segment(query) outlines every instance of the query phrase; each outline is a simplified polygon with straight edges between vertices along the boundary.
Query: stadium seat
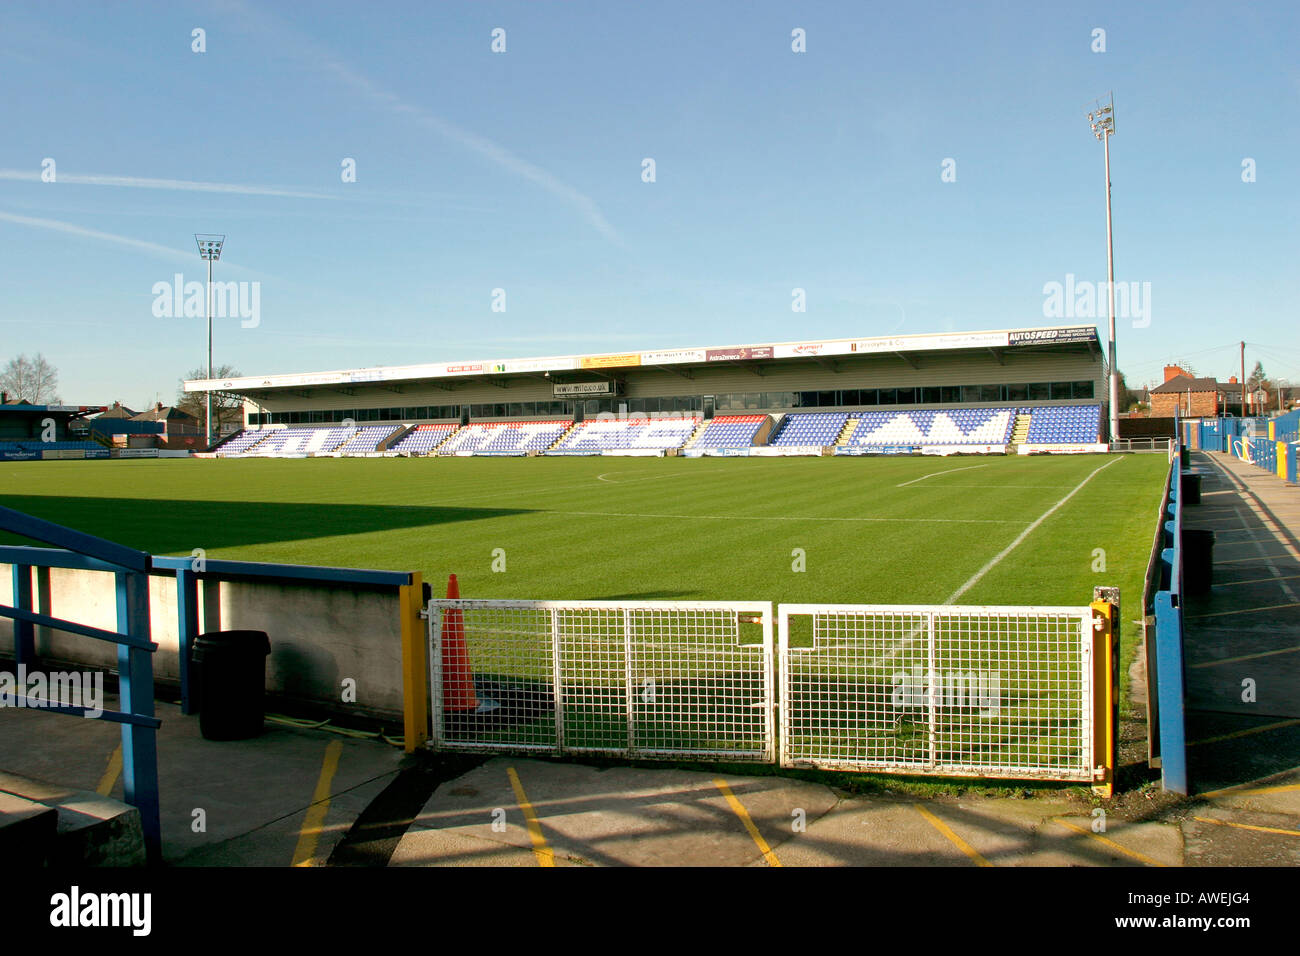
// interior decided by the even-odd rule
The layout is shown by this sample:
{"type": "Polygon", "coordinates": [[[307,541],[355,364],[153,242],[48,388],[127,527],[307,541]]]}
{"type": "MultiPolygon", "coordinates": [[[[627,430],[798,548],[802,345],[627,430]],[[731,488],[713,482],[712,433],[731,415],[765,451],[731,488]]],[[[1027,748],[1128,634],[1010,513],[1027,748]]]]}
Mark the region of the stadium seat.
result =
{"type": "Polygon", "coordinates": [[[530,451],[542,451],[550,447],[570,426],[572,422],[551,420],[547,421],[505,421],[473,423],[463,427],[449,440],[437,450],[439,455],[474,454],[524,454],[530,451]]]}
{"type": "Polygon", "coordinates": [[[754,437],[767,417],[766,415],[746,415],[744,416],[718,416],[711,420],[692,445],[693,448],[724,448],[747,447],[753,444],[754,437]]]}
{"type": "Polygon", "coordinates": [[[1090,444],[1098,442],[1100,433],[1100,405],[1084,405],[1080,406],[1042,406],[1025,410],[1031,412],[1030,424],[1025,439],[1026,444],[1090,444]]]}
{"type": "Polygon", "coordinates": [[[379,443],[394,432],[399,426],[395,424],[365,426],[357,430],[355,434],[336,449],[340,453],[344,455],[361,455],[375,452],[379,443]]]}
{"type": "Polygon", "coordinates": [[[271,432],[256,430],[243,430],[222,444],[216,451],[217,457],[243,457],[250,448],[268,437],[271,432]]]}
{"type": "Polygon", "coordinates": [[[391,450],[403,455],[427,455],[448,438],[460,426],[455,423],[419,424],[404,436],[391,450]]]}
{"type": "Polygon", "coordinates": [[[844,412],[835,413],[791,413],[784,417],[777,432],[769,444],[779,446],[828,446],[834,444],[849,418],[849,414],[844,412]]]}
{"type": "Polygon", "coordinates": [[[553,451],[560,453],[590,452],[597,453],[608,450],[634,449],[663,450],[681,447],[701,423],[698,417],[666,419],[635,418],[617,419],[597,419],[581,422],[553,451]]]}
{"type": "Polygon", "coordinates": [[[1015,418],[1015,408],[959,408],[955,409],[923,409],[907,411],[870,411],[857,413],[858,423],[847,445],[851,447],[863,447],[909,445],[1003,445],[1009,441],[1015,418]]]}

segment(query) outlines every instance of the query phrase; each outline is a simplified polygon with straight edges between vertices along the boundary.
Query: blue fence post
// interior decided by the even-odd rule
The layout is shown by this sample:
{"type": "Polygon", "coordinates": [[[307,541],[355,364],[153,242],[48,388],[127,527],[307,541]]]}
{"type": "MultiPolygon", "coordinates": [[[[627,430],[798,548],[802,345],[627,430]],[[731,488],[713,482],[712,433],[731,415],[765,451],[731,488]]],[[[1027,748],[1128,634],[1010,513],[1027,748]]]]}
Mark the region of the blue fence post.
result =
{"type": "MultiPolygon", "coordinates": [[[[12,570],[13,608],[29,612],[33,610],[32,589],[32,568],[26,565],[14,564],[12,570]]],[[[29,665],[35,663],[34,628],[32,622],[15,620],[13,624],[14,644],[14,655],[16,664],[29,665]]]]}
{"type": "Polygon", "coordinates": [[[177,603],[179,670],[181,687],[181,713],[188,715],[192,713],[190,674],[190,655],[193,644],[198,632],[198,603],[197,575],[191,570],[178,569],[176,574],[177,586],[177,603]]]}
{"type": "MultiPolygon", "coordinates": [[[[147,856],[150,864],[161,863],[160,805],[158,789],[156,732],[154,728],[125,722],[122,729],[124,799],[139,809],[147,856]]],[[[154,687],[152,653],[142,648],[118,644],[120,706],[125,713],[154,718],[154,687]]],[[[148,572],[129,571],[116,573],[118,631],[147,642],[151,640],[148,572]]]]}
{"type": "Polygon", "coordinates": [[[1164,789],[1181,794],[1188,794],[1184,716],[1184,684],[1182,650],[1182,610],[1175,605],[1174,595],[1163,591],[1156,594],[1156,639],[1159,679],[1157,686],[1162,784],[1164,789]]]}

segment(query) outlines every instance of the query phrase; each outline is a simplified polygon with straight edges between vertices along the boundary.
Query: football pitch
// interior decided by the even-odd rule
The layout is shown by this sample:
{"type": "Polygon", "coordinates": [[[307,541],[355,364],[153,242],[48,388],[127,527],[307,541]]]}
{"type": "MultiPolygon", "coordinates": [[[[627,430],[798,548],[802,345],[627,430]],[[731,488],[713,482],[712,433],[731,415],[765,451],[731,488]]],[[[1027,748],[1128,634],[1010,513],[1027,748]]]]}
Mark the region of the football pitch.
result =
{"type": "Polygon", "coordinates": [[[1135,617],[1167,465],[1162,455],[1028,457],[691,459],[624,458],[256,459],[0,463],[0,504],[156,554],[188,555],[200,547],[211,558],[419,571],[440,596],[448,574],[456,572],[465,598],[683,600],[941,604],[1086,604],[1096,583],[1120,586],[1130,618],[1135,617]]]}
{"type": "MultiPolygon", "coordinates": [[[[1161,454],[1020,457],[707,459],[657,458],[226,459],[0,464],[0,504],[154,553],[244,560],[420,571],[441,597],[448,573],[457,573],[462,597],[535,600],[740,601],[805,604],[1087,605],[1094,585],[1118,585],[1123,599],[1123,676],[1136,650],[1138,605],[1168,464],[1161,454]]],[[[758,710],[738,718],[727,707],[757,696],[755,647],[730,647],[696,660],[685,647],[642,663],[622,662],[620,636],[610,645],[580,641],[585,657],[564,683],[568,745],[616,749],[629,731],[622,687],[628,675],[658,682],[659,701],[645,707],[650,744],[669,750],[730,750],[752,746],[763,731],[758,710]]],[[[1069,757],[1080,733],[1069,654],[1036,658],[992,618],[962,624],[942,639],[971,661],[999,661],[998,696],[1010,702],[991,719],[975,719],[978,707],[957,707],[937,725],[928,752],[959,767],[1069,757]]],[[[918,759],[928,745],[905,701],[899,709],[897,675],[926,664],[918,622],[868,625],[867,662],[805,661],[791,688],[791,743],[885,756],[898,766],[918,759]]],[[[496,642],[519,625],[498,623],[467,635],[479,689],[514,704],[502,725],[446,728],[467,741],[550,740],[557,730],[546,683],[552,655],[532,636],[502,646],[496,642]]],[[[791,646],[811,648],[810,619],[792,619],[791,646]]],[[[567,641],[597,629],[581,615],[566,622],[567,641]]]]}

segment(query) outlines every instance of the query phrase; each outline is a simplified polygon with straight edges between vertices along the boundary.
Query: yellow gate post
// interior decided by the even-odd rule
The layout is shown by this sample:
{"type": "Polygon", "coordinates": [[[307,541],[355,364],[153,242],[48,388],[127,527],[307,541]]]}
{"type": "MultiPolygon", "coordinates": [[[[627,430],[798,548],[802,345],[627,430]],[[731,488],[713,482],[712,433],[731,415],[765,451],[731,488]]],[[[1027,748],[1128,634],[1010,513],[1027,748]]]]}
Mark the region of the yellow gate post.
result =
{"type": "Polygon", "coordinates": [[[410,584],[399,587],[400,597],[404,731],[404,751],[410,754],[427,741],[429,722],[429,678],[425,629],[420,613],[423,603],[422,574],[413,571],[410,584]]]}
{"type": "Polygon", "coordinates": [[[1116,637],[1119,595],[1117,588],[1096,588],[1094,594],[1098,598],[1089,604],[1093,612],[1092,666],[1094,691],[1092,704],[1093,738],[1092,762],[1095,774],[1092,793],[1105,798],[1113,796],[1117,763],[1117,752],[1119,687],[1118,670],[1119,642],[1116,637]]]}

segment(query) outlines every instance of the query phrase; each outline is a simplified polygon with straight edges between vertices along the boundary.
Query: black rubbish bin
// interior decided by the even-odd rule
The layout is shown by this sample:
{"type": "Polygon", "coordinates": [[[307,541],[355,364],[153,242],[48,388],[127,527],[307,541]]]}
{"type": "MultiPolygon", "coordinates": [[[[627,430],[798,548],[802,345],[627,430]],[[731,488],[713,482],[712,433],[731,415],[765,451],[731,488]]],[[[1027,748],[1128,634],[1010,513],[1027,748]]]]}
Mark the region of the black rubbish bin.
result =
{"type": "Polygon", "coordinates": [[[1183,528],[1182,534],[1183,594],[1204,594],[1210,592],[1213,576],[1213,556],[1215,537],[1213,530],[1200,530],[1183,528]]]}
{"type": "Polygon", "coordinates": [[[264,719],[266,658],[270,651],[268,635],[263,631],[236,631],[205,632],[196,638],[192,651],[193,702],[199,711],[201,736],[211,740],[238,740],[257,736],[262,732],[264,719]]]}
{"type": "Polygon", "coordinates": [[[1180,492],[1184,504],[1199,504],[1201,500],[1201,483],[1202,475],[1197,472],[1181,470],[1180,492]]]}

